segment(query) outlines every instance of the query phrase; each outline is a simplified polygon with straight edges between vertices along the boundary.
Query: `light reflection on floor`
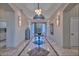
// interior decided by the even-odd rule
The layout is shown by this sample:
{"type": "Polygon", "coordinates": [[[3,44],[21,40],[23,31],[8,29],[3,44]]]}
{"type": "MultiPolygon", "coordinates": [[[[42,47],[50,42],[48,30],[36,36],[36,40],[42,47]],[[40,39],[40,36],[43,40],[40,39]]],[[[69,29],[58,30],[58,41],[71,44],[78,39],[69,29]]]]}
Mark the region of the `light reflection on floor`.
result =
{"type": "MultiPolygon", "coordinates": [[[[27,56],[30,54],[26,53],[34,49],[40,47],[36,44],[34,44],[34,42],[35,40],[39,40],[38,37],[33,37],[33,38],[27,47],[26,49],[25,47],[25,49],[22,53],[21,55],[24,56],[28,55],[27,56]],[[35,38],[36,38],[37,39],[35,39],[35,38]]],[[[49,51],[49,54],[47,55],[54,56],[56,55],[54,51],[53,51],[51,47],[45,38],[46,37],[42,37],[41,35],[40,40],[42,40],[44,43],[41,45],[40,46],[41,49],[46,49],[44,50],[49,51]]],[[[32,53],[37,53],[35,52],[34,52],[32,53]]],[[[37,50],[36,49],[36,51],[37,51],[37,50]]],[[[42,53],[42,52],[41,51],[41,53],[42,53]]]]}
{"type": "Polygon", "coordinates": [[[35,43],[37,43],[36,46],[38,49],[39,47],[42,48],[42,46],[45,42],[44,43],[43,37],[38,38],[40,37],[36,37],[35,39],[35,43]],[[40,39],[40,43],[39,41],[40,39]]]}

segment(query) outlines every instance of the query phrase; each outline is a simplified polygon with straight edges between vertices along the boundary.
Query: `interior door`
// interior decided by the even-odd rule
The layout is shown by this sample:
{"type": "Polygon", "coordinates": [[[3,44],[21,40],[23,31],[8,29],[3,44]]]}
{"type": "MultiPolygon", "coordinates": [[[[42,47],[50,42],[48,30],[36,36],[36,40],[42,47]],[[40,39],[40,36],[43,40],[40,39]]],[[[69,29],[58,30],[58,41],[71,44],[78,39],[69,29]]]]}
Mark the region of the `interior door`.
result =
{"type": "Polygon", "coordinates": [[[78,28],[78,21],[79,23],[78,17],[72,17],[70,20],[70,35],[71,47],[77,47],[78,45],[78,31],[79,33],[78,28]]]}

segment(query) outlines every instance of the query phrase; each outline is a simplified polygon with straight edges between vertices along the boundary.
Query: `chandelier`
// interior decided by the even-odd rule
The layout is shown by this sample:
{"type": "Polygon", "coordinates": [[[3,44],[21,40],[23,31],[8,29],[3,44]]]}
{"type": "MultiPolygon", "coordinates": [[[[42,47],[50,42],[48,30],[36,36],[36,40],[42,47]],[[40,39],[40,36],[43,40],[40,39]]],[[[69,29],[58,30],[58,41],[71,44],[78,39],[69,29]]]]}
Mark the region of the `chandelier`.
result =
{"type": "Polygon", "coordinates": [[[45,19],[45,18],[42,14],[42,10],[43,9],[39,8],[39,3],[37,4],[38,6],[36,10],[35,8],[35,11],[36,15],[32,18],[35,19],[45,19]]]}

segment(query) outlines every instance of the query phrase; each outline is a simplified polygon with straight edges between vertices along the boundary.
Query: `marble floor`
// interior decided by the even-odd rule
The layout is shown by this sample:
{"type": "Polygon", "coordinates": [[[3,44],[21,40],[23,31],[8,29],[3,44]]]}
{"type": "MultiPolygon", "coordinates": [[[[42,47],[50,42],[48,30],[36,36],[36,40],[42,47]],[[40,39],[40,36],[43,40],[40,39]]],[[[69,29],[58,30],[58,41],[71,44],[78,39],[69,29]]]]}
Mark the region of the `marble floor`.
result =
{"type": "Polygon", "coordinates": [[[57,45],[55,41],[49,37],[48,40],[53,47],[57,52],[59,55],[60,56],[79,56],[79,48],[73,48],[67,49],[69,48],[63,48],[57,45]]]}
{"type": "MultiPolygon", "coordinates": [[[[52,56],[56,56],[56,54],[54,50],[53,50],[49,44],[46,39],[43,39],[44,43],[45,44],[41,45],[41,49],[42,48],[47,51],[49,52],[46,56],[52,56]]],[[[37,47],[38,49],[38,45],[37,45],[33,43],[35,40],[36,39],[32,39],[28,46],[27,46],[21,54],[21,56],[29,56],[28,52],[31,51],[31,50],[36,48],[37,47]]],[[[40,55],[36,55],[37,56],[42,56],[44,55],[45,56],[44,54],[42,55],[41,53],[40,55]]],[[[39,50],[37,54],[41,52],[39,50]]],[[[34,55],[32,55],[32,56],[36,56],[34,55]]],[[[44,53],[46,52],[42,52],[44,53]]]]}
{"type": "Polygon", "coordinates": [[[19,44],[16,48],[0,48],[0,56],[59,56],[57,55],[62,56],[78,56],[78,49],[65,49],[60,47],[54,42],[52,42],[54,41],[48,38],[48,39],[43,38],[43,42],[44,42],[40,47],[42,48],[40,50],[36,48],[38,48],[38,45],[34,44],[35,38],[31,39],[33,40],[25,40],[19,44]]]}
{"type": "Polygon", "coordinates": [[[31,40],[26,40],[22,41],[16,48],[5,48],[7,47],[3,48],[0,48],[0,56],[18,56],[20,54],[24,47],[28,45],[30,41],[31,40]]]}
{"type": "Polygon", "coordinates": [[[6,40],[0,40],[0,47],[2,47],[6,46],[6,40]]]}

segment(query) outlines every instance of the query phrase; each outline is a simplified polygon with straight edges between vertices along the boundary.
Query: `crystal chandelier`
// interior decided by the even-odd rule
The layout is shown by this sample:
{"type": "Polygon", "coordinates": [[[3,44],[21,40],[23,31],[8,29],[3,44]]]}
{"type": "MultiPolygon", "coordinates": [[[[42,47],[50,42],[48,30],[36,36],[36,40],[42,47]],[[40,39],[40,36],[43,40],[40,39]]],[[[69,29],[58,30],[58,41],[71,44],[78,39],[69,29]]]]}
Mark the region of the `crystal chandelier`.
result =
{"type": "Polygon", "coordinates": [[[37,15],[41,15],[42,11],[39,7],[39,3],[38,2],[38,7],[35,11],[35,12],[37,15]]]}
{"type": "Polygon", "coordinates": [[[35,10],[36,15],[32,18],[34,19],[45,19],[43,15],[42,14],[42,9],[39,8],[39,2],[38,4],[38,8],[36,9],[35,10]]]}

